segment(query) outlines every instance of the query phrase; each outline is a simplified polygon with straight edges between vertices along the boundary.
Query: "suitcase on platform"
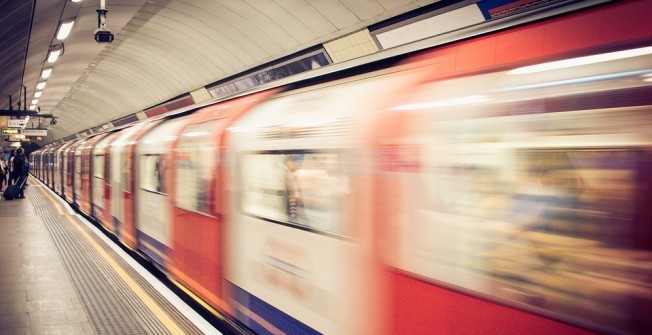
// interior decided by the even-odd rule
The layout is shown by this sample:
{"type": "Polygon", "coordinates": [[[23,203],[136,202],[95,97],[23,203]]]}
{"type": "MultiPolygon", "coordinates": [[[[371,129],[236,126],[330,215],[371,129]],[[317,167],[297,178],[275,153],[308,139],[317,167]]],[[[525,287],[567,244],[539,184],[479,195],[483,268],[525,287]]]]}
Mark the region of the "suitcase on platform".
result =
{"type": "Polygon", "coordinates": [[[14,185],[11,185],[7,187],[3,193],[3,197],[7,200],[12,200],[18,198],[18,197],[20,193],[20,189],[24,188],[26,180],[26,178],[24,177],[19,177],[14,185]]]}
{"type": "Polygon", "coordinates": [[[15,193],[15,185],[9,185],[5,190],[3,193],[3,196],[5,200],[13,200],[14,198],[13,194],[15,193]]]}

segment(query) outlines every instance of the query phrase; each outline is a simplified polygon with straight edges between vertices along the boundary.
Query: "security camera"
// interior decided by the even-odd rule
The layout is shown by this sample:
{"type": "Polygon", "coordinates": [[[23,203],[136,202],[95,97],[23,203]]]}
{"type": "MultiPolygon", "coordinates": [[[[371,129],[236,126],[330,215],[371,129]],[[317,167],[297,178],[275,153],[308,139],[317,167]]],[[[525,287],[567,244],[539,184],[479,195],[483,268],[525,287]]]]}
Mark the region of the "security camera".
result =
{"type": "Polygon", "coordinates": [[[109,10],[104,8],[103,3],[101,8],[96,10],[98,14],[98,28],[95,32],[94,36],[97,43],[110,43],[114,40],[114,36],[109,30],[106,26],[106,15],[109,10]]]}
{"type": "Polygon", "coordinates": [[[100,28],[95,31],[95,35],[94,36],[97,43],[110,43],[114,40],[114,36],[108,29],[104,28],[100,28]]]}

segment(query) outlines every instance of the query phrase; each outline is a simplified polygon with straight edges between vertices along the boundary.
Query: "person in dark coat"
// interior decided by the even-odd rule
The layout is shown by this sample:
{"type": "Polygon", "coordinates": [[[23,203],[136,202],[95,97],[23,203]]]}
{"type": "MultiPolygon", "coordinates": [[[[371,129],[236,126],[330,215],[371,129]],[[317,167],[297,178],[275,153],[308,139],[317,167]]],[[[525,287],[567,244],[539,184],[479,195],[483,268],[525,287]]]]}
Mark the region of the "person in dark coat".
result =
{"type": "Polygon", "coordinates": [[[28,162],[25,156],[24,149],[20,148],[16,150],[16,155],[13,160],[13,172],[16,185],[20,185],[18,196],[19,199],[24,198],[24,187],[26,179],[27,173],[27,166],[28,162]]]}
{"type": "Polygon", "coordinates": [[[12,149],[14,150],[11,150],[9,158],[7,159],[8,177],[8,186],[10,185],[14,185],[15,182],[14,177],[15,176],[13,172],[13,160],[15,157],[16,153],[16,149],[12,149]]]}
{"type": "Polygon", "coordinates": [[[4,154],[0,159],[0,190],[4,190],[6,184],[7,187],[9,184],[7,176],[8,172],[8,168],[7,165],[4,160],[4,154]]]}

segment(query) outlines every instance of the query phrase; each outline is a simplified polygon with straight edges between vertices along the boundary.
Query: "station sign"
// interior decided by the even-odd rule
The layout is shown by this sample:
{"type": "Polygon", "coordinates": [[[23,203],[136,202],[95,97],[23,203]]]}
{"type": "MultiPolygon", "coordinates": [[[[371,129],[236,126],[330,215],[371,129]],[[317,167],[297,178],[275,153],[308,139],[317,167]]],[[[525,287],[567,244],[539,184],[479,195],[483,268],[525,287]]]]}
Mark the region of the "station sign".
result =
{"type": "Polygon", "coordinates": [[[20,133],[26,136],[47,136],[47,130],[45,129],[23,129],[20,133]]]}
{"type": "Polygon", "coordinates": [[[19,132],[19,130],[15,128],[5,128],[3,129],[2,130],[2,134],[5,135],[9,135],[18,134],[19,132]]]}
{"type": "Polygon", "coordinates": [[[12,128],[25,128],[27,123],[27,120],[23,119],[11,119],[7,120],[7,127],[12,128]]]}

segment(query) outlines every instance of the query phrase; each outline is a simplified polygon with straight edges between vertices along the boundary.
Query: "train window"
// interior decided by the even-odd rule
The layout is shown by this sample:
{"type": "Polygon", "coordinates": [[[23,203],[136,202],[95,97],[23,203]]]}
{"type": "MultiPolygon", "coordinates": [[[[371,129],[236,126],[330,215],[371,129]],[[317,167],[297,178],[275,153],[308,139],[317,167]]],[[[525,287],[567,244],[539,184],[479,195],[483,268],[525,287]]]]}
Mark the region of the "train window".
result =
{"type": "Polygon", "coordinates": [[[340,234],[344,233],[343,216],[346,199],[350,193],[350,185],[348,177],[342,168],[339,154],[332,152],[302,151],[281,152],[274,151],[259,153],[244,154],[241,159],[241,173],[242,189],[241,208],[243,212],[263,218],[326,232],[340,234]]]}
{"type": "Polygon", "coordinates": [[[166,168],[165,167],[165,159],[163,159],[162,155],[156,154],[149,154],[145,155],[141,155],[139,159],[139,174],[140,188],[147,191],[165,194],[167,193],[164,187],[164,181],[166,168]]]}
{"type": "MultiPolygon", "coordinates": [[[[90,174],[90,161],[86,159],[86,157],[82,155],[81,158],[82,175],[85,176],[89,176],[90,174]]],[[[52,161],[54,165],[54,156],[52,156],[52,161]]]]}
{"type": "Polygon", "coordinates": [[[214,120],[212,121],[190,125],[185,128],[179,139],[177,147],[177,155],[175,156],[176,172],[176,203],[178,207],[191,211],[208,214],[211,214],[211,208],[214,198],[211,194],[217,191],[210,187],[213,176],[213,172],[216,167],[218,162],[218,158],[213,130],[221,120],[214,120]]]}
{"type": "Polygon", "coordinates": [[[652,119],[646,106],[612,110],[570,111],[562,113],[534,113],[526,115],[506,115],[495,109],[490,113],[463,114],[461,107],[444,119],[441,114],[418,121],[427,126],[422,134],[412,139],[419,156],[419,168],[405,173],[402,208],[397,216],[405,228],[398,252],[401,256],[398,267],[423,277],[554,312],[563,317],[593,323],[615,329],[627,324],[633,325],[631,311],[652,303],[652,291],[648,282],[652,272],[652,231],[649,226],[652,212],[647,205],[652,189],[652,150],[640,145],[642,139],[649,138],[652,119]],[[607,121],[616,116],[617,128],[607,121]]]}
{"type": "Polygon", "coordinates": [[[127,146],[121,148],[122,151],[119,151],[119,161],[122,168],[119,173],[120,173],[120,182],[121,180],[120,187],[121,191],[125,192],[128,191],[132,191],[129,189],[130,181],[131,171],[129,163],[130,163],[130,157],[128,154],[127,146]]]}
{"type": "Polygon", "coordinates": [[[95,155],[94,158],[94,171],[93,173],[94,177],[100,179],[104,179],[104,171],[105,165],[104,167],[105,161],[105,155],[95,155]]]}
{"type": "Polygon", "coordinates": [[[73,164],[74,162],[74,170],[75,174],[81,174],[82,170],[81,171],[82,165],[81,155],[76,153],[74,157],[73,164]]]}

